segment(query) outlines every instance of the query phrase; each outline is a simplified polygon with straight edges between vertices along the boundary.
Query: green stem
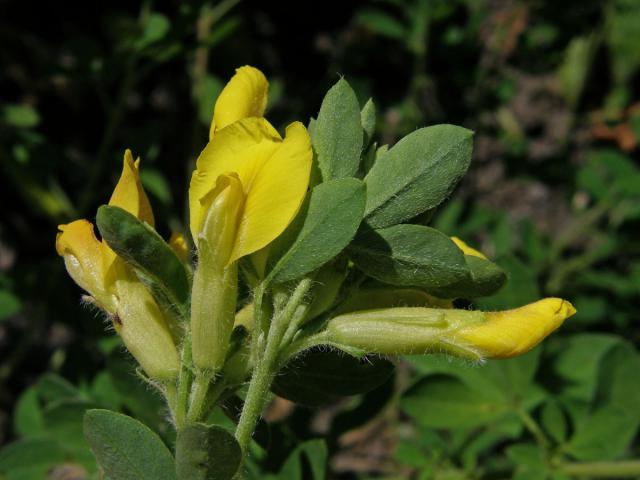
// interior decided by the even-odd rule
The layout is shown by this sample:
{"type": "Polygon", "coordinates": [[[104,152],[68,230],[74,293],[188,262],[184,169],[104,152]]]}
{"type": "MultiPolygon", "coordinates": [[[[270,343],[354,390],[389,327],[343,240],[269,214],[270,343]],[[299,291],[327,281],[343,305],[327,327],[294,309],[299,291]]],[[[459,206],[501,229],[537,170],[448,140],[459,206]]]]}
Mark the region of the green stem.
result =
{"type": "Polygon", "coordinates": [[[636,460],[631,461],[609,462],[579,463],[565,463],[558,465],[557,470],[568,475],[579,477],[592,478],[637,478],[640,474],[640,461],[636,460]]]}
{"type": "Polygon", "coordinates": [[[191,344],[190,337],[187,333],[185,336],[181,359],[181,368],[179,373],[176,406],[174,412],[176,427],[179,430],[184,427],[186,422],[187,408],[190,386],[192,378],[191,365],[191,344]]]}
{"type": "Polygon", "coordinates": [[[275,373],[276,362],[280,349],[282,337],[297,308],[302,302],[312,283],[310,279],[303,279],[297,286],[283,310],[275,316],[268,331],[266,347],[263,355],[256,367],[252,376],[236,431],[236,438],[242,450],[246,451],[259,417],[262,413],[272,379],[275,373]]]}
{"type": "Polygon", "coordinates": [[[549,446],[549,442],[545,434],[533,417],[529,413],[520,407],[518,410],[518,414],[525,426],[533,436],[538,444],[544,449],[548,449],[549,446]]]}
{"type": "Polygon", "coordinates": [[[284,335],[281,343],[284,348],[289,345],[294,338],[296,334],[306,319],[306,315],[309,309],[309,305],[305,304],[300,306],[296,311],[284,335]]]}
{"type": "Polygon", "coordinates": [[[279,366],[286,364],[289,360],[297,355],[301,352],[320,345],[335,345],[337,349],[341,347],[327,340],[327,335],[325,331],[299,339],[288,345],[284,343],[279,355],[278,362],[279,366]]]}
{"type": "Polygon", "coordinates": [[[175,415],[177,407],[177,399],[178,401],[176,382],[170,382],[165,384],[164,393],[165,397],[171,413],[175,420],[175,415]]]}
{"type": "Polygon", "coordinates": [[[254,309],[251,342],[249,365],[256,365],[260,356],[262,350],[261,345],[262,337],[264,333],[263,328],[263,319],[265,312],[264,304],[265,287],[263,283],[261,283],[255,288],[254,295],[254,309]]]}
{"type": "Polygon", "coordinates": [[[203,372],[198,372],[192,385],[187,417],[187,421],[189,424],[198,422],[201,418],[207,399],[207,395],[211,381],[211,375],[203,372]]]}
{"type": "Polygon", "coordinates": [[[210,385],[205,401],[201,416],[202,419],[206,419],[211,413],[211,412],[219,402],[220,399],[224,400],[223,394],[229,386],[223,377],[219,377],[217,381],[212,385],[210,385]]]}

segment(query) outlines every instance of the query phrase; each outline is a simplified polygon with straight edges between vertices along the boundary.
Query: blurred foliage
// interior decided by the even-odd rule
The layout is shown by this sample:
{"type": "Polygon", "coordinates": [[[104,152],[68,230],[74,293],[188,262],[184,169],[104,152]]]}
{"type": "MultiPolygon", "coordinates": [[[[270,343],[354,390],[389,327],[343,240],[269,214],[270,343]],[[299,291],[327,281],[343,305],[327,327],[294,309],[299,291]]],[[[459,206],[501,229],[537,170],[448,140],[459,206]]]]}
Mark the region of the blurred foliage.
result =
{"type": "Polygon", "coordinates": [[[283,2],[200,2],[37,3],[8,1],[0,4],[0,169],[3,178],[0,217],[0,440],[0,479],[97,478],[96,464],[83,438],[81,421],[84,410],[97,407],[127,412],[151,427],[171,446],[175,435],[164,422],[164,406],[133,372],[120,344],[88,309],[79,308],[80,292],[67,278],[53,247],[57,224],[92,213],[112,189],[126,146],[145,159],[143,182],[152,199],[161,230],[184,229],[182,220],[167,213],[185,194],[188,172],[206,137],[214,100],[233,68],[249,63],[260,67],[271,79],[270,117],[278,123],[315,116],[323,94],[341,73],[349,78],[362,104],[371,94],[377,99],[378,131],[386,144],[420,126],[444,121],[476,130],[473,168],[445,209],[436,212],[432,222],[439,230],[462,237],[495,259],[510,275],[509,285],[494,298],[476,301],[481,308],[510,308],[549,294],[573,300],[579,313],[542,347],[521,358],[474,367],[436,356],[403,360],[395,378],[370,393],[315,410],[296,408],[280,398],[270,407],[253,449],[251,478],[563,479],[597,476],[603,462],[617,461],[602,478],[625,477],[626,461],[640,455],[637,442],[640,413],[638,299],[640,295],[640,149],[640,0],[501,1],[389,0],[327,4],[310,15],[283,2]]]}

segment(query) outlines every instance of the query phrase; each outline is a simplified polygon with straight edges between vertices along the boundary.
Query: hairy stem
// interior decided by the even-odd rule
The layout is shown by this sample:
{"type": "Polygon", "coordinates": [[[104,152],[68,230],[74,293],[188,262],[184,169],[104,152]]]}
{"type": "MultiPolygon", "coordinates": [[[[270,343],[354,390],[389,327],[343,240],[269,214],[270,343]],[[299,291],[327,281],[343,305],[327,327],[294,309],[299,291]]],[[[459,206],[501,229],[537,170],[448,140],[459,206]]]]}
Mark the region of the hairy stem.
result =
{"type": "Polygon", "coordinates": [[[178,387],[176,403],[174,414],[177,429],[179,430],[185,426],[186,420],[188,399],[191,381],[192,380],[191,365],[191,341],[189,335],[185,335],[184,343],[182,351],[181,366],[178,379],[178,387]]]}
{"type": "Polygon", "coordinates": [[[206,403],[209,387],[211,380],[211,375],[205,373],[199,372],[196,376],[192,385],[190,398],[189,401],[189,408],[187,416],[187,423],[193,423],[200,421],[206,403]]]}
{"type": "MultiPolygon", "coordinates": [[[[265,404],[271,382],[275,373],[276,362],[279,354],[281,341],[287,327],[298,307],[302,302],[311,285],[311,279],[304,279],[297,286],[283,310],[275,315],[268,331],[265,350],[252,375],[244,405],[236,431],[236,438],[241,448],[245,453],[251,438],[256,424],[261,414],[265,404]]],[[[258,325],[254,325],[254,334],[257,333],[258,325]]]]}

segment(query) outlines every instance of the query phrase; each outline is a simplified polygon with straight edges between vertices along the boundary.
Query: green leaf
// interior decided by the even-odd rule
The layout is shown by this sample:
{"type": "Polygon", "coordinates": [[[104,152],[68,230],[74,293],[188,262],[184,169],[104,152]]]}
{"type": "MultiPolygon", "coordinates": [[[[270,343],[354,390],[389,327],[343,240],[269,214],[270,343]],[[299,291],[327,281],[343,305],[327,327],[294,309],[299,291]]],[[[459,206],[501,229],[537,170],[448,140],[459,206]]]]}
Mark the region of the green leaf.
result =
{"type": "Polygon", "coordinates": [[[115,206],[101,206],[98,210],[96,221],[100,233],[109,246],[121,257],[135,268],[156,298],[162,305],[172,308],[183,319],[188,318],[188,308],[190,289],[187,273],[183,264],[171,248],[153,228],[123,209],[115,206]]]}
{"type": "Polygon", "coordinates": [[[508,404],[496,400],[492,395],[488,395],[482,391],[472,389],[464,383],[453,377],[445,375],[432,375],[417,383],[404,394],[400,404],[402,409],[417,421],[421,426],[429,428],[470,428],[494,422],[509,412],[510,408],[508,404]]]}
{"type": "Polygon", "coordinates": [[[346,80],[340,79],[327,93],[322,103],[314,128],[313,145],[317,154],[317,159],[324,182],[332,179],[352,176],[357,172],[360,160],[363,138],[359,105],[356,95],[346,80]]]}
{"type": "Polygon", "coordinates": [[[292,360],[277,374],[271,388],[274,393],[297,403],[310,406],[318,406],[332,401],[342,396],[361,394],[374,389],[384,383],[394,371],[394,365],[386,359],[374,357],[356,358],[337,351],[322,351],[313,349],[306,352],[302,355],[292,360]]]}
{"type": "Polygon", "coordinates": [[[596,404],[601,405],[613,405],[625,411],[636,419],[640,421],[640,375],[640,355],[631,344],[624,342],[609,350],[602,360],[598,377],[598,388],[596,394],[596,404]]]}
{"type": "Polygon", "coordinates": [[[484,310],[502,310],[516,308],[538,300],[541,297],[536,276],[532,269],[511,254],[504,257],[500,257],[497,261],[502,269],[506,272],[506,285],[497,292],[497,294],[487,298],[480,298],[474,301],[478,308],[484,310]]]}
{"type": "Polygon", "coordinates": [[[38,399],[38,392],[37,388],[32,386],[23,392],[16,404],[13,417],[14,431],[22,437],[28,437],[37,435],[43,432],[44,428],[44,419],[42,409],[38,399]]]}
{"type": "Polygon", "coordinates": [[[143,32],[137,43],[137,48],[142,49],[155,43],[163,38],[169,32],[171,25],[167,17],[159,13],[149,13],[146,19],[143,32]]]}
{"type": "Polygon", "coordinates": [[[443,288],[468,280],[470,274],[463,253],[447,236],[432,228],[418,225],[398,225],[377,230],[363,228],[348,248],[347,252],[358,268],[370,276],[385,283],[402,286],[418,286],[427,290],[443,288]]]}
{"type": "Polygon", "coordinates": [[[362,181],[352,178],[334,179],[319,185],[312,190],[308,208],[301,228],[289,250],[282,256],[269,275],[274,282],[280,283],[295,279],[317,269],[340,253],[351,241],[361,223],[366,199],[365,185],[362,181]]]}
{"type": "MultiPolygon", "coordinates": [[[[8,472],[5,478],[3,475],[3,480],[40,480],[48,478],[49,472],[52,468],[52,466],[38,465],[33,466],[29,464],[25,464],[25,466],[19,467],[8,472]]],[[[61,468],[65,470],[70,469],[68,464],[61,468]]],[[[79,473],[84,473],[84,470],[80,469],[79,473]]]]}
{"type": "Polygon", "coordinates": [[[179,431],[176,446],[176,468],[178,480],[229,480],[233,478],[239,468],[242,457],[242,451],[234,436],[224,429],[217,426],[209,426],[202,424],[194,424],[179,431]]]}
{"type": "Polygon", "coordinates": [[[38,380],[36,387],[40,396],[47,402],[58,402],[64,400],[82,400],[86,398],[72,383],[54,373],[47,373],[38,380]]]}
{"type": "Polygon", "coordinates": [[[0,471],[5,473],[26,466],[51,466],[65,461],[69,456],[58,442],[52,439],[40,438],[30,438],[16,441],[6,446],[0,450],[0,471]]]}
{"type": "Polygon", "coordinates": [[[166,205],[171,205],[173,202],[170,185],[164,176],[159,170],[147,167],[144,170],[140,171],[140,175],[141,181],[146,191],[150,193],[161,202],[166,205]]]}
{"type": "Polygon", "coordinates": [[[326,466],[328,455],[327,446],[323,440],[318,439],[307,441],[298,446],[289,456],[278,474],[277,478],[284,480],[325,480],[326,476],[326,466]],[[305,475],[303,462],[303,458],[307,459],[311,476],[305,475]]]}
{"type": "Polygon", "coordinates": [[[640,422],[636,415],[631,415],[623,409],[609,404],[583,419],[576,427],[575,433],[568,446],[568,452],[578,460],[606,460],[613,459],[624,453],[637,433],[640,422]]]}
{"type": "Polygon", "coordinates": [[[437,125],[420,129],[406,136],[377,160],[365,178],[367,186],[367,204],[365,214],[368,222],[372,227],[379,228],[401,223],[439,205],[452,191],[455,186],[465,173],[471,160],[473,132],[458,126],[448,125],[437,125]]]}
{"type": "Polygon", "coordinates": [[[22,305],[18,297],[17,297],[12,293],[7,290],[0,290],[0,321],[4,320],[18,313],[22,309],[22,305]]]}
{"type": "Polygon", "coordinates": [[[471,276],[458,283],[442,289],[434,289],[429,292],[441,298],[472,298],[493,295],[505,285],[507,278],[506,272],[496,264],[490,261],[475,256],[465,255],[465,260],[471,276]]]}
{"type": "Polygon", "coordinates": [[[224,87],[224,84],[218,77],[208,74],[198,79],[194,87],[194,94],[197,107],[198,117],[202,124],[207,127],[211,124],[214,107],[216,100],[224,87]]]}
{"type": "Polygon", "coordinates": [[[544,428],[557,443],[562,444],[567,438],[568,429],[567,420],[563,411],[558,402],[554,400],[548,400],[545,404],[541,412],[541,421],[544,428]]]}
{"type": "Polygon", "coordinates": [[[45,430],[47,435],[55,439],[63,439],[64,448],[69,451],[78,462],[91,469],[95,469],[96,465],[95,460],[83,435],[83,419],[84,415],[88,409],[96,407],[96,404],[74,400],[66,400],[59,403],[54,403],[48,406],[44,409],[45,430]]]}
{"type": "Polygon", "coordinates": [[[396,40],[405,38],[408,34],[407,29],[404,25],[394,18],[383,11],[372,9],[364,9],[359,12],[356,18],[357,22],[376,33],[396,40]]]}
{"type": "Polygon", "coordinates": [[[40,120],[38,112],[31,106],[23,104],[14,104],[10,105],[6,105],[3,109],[3,120],[9,125],[19,128],[29,128],[37,126],[40,120]]]}
{"type": "Polygon", "coordinates": [[[619,338],[611,335],[595,334],[580,334],[568,337],[559,344],[554,346],[558,352],[551,365],[556,376],[562,380],[562,395],[571,398],[589,402],[594,398],[596,392],[598,375],[601,363],[607,352],[620,342],[619,338]]]}
{"type": "Polygon", "coordinates": [[[166,405],[156,389],[151,389],[136,376],[136,367],[121,349],[116,349],[107,357],[107,370],[116,392],[120,395],[120,400],[132,415],[165,436],[165,432],[160,429],[168,427],[166,420],[166,405]]]}
{"type": "Polygon", "coordinates": [[[543,480],[547,478],[548,468],[546,457],[546,453],[540,446],[531,444],[516,444],[506,448],[506,454],[515,466],[515,473],[513,477],[514,480],[543,480]]]}
{"type": "Polygon", "coordinates": [[[364,144],[365,146],[369,144],[375,132],[376,122],[376,108],[372,98],[370,98],[365,104],[361,112],[361,123],[364,135],[364,144]]]}
{"type": "Polygon", "coordinates": [[[87,411],[84,418],[84,430],[86,438],[98,462],[109,480],[176,480],[174,462],[171,454],[159,437],[145,425],[134,419],[125,415],[106,410],[96,409],[87,411]]]}
{"type": "Polygon", "coordinates": [[[537,348],[521,356],[505,360],[490,362],[477,368],[471,368],[461,361],[454,361],[442,355],[414,356],[409,357],[411,364],[421,375],[432,375],[436,374],[452,376],[460,380],[472,390],[480,392],[482,396],[493,399],[497,402],[513,406],[519,404],[528,410],[536,407],[544,398],[544,394],[541,390],[533,381],[538,368],[541,350],[537,348]]]}
{"type": "Polygon", "coordinates": [[[104,370],[98,373],[93,379],[91,387],[91,394],[98,404],[110,410],[120,410],[122,406],[122,400],[108,371],[104,370]]]}

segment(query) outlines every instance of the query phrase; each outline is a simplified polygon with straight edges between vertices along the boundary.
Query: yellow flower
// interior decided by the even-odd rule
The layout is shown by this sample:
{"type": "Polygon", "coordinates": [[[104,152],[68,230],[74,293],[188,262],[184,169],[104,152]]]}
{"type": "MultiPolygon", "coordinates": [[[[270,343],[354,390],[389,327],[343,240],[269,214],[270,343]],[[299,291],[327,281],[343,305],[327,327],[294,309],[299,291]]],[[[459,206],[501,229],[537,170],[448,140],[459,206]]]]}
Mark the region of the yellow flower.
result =
{"type": "MultiPolygon", "coordinates": [[[[60,231],[56,239],[56,250],[63,258],[68,272],[77,284],[91,295],[96,303],[110,315],[115,329],[119,333],[128,349],[150,377],[162,379],[174,377],[178,370],[178,354],[165,317],[151,295],[132,270],[105,243],[96,238],[93,225],[89,221],[82,219],[58,227],[60,231]]],[[[124,156],[122,173],[108,204],[120,207],[153,226],[154,220],[150,204],[141,184],[139,174],[139,159],[134,162],[131,152],[127,150],[124,156]]]]}
{"type": "Polygon", "coordinates": [[[559,298],[546,298],[519,308],[500,312],[486,312],[483,322],[463,328],[456,333],[457,337],[479,351],[485,358],[508,358],[522,354],[532,349],[551,333],[561,326],[564,320],[575,314],[576,310],[570,302],[559,298]]]}
{"type": "Polygon", "coordinates": [[[210,130],[210,140],[217,131],[241,119],[251,117],[263,117],[268,97],[268,81],[260,70],[250,66],[244,66],[237,69],[235,74],[220,94],[216,103],[210,130]]]}
{"type": "Polygon", "coordinates": [[[309,181],[312,158],[311,142],[307,131],[301,123],[295,122],[286,127],[286,135],[283,140],[276,130],[263,118],[249,117],[240,120],[218,131],[199,156],[189,189],[190,227],[196,245],[209,209],[215,198],[218,178],[222,175],[236,174],[241,184],[244,200],[243,208],[239,212],[239,221],[228,263],[255,252],[268,244],[281,234],[293,219],[298,211],[306,194],[309,181]]]}
{"type": "Polygon", "coordinates": [[[241,67],[222,92],[215,106],[209,142],[198,158],[189,189],[190,229],[198,252],[198,265],[194,274],[191,304],[192,355],[194,364],[201,372],[215,372],[222,368],[225,359],[234,322],[237,292],[237,260],[261,250],[281,234],[291,222],[300,208],[306,194],[311,171],[312,151],[309,134],[301,123],[295,122],[288,125],[284,139],[267,120],[262,118],[267,102],[268,83],[260,71],[252,67],[241,67]]]}
{"type": "Polygon", "coordinates": [[[530,350],[561,325],[565,319],[573,315],[576,311],[569,302],[558,298],[548,298],[519,308],[501,312],[487,312],[456,309],[444,309],[413,307],[383,308],[342,314],[329,321],[325,334],[328,341],[362,349],[370,353],[389,354],[422,354],[444,352],[475,360],[490,358],[507,358],[523,354],[530,350]]]}

